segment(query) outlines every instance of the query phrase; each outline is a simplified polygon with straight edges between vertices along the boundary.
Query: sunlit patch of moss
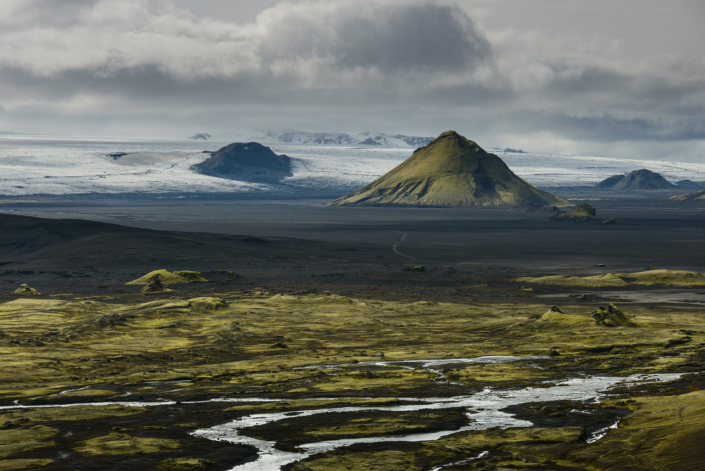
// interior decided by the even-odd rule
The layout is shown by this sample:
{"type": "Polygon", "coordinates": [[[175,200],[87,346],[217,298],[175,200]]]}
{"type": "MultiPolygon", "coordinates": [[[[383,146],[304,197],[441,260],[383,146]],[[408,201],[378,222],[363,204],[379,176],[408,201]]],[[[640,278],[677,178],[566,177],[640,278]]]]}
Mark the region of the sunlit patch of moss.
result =
{"type": "Polygon", "coordinates": [[[529,366],[506,363],[504,364],[477,364],[451,365],[442,370],[449,380],[454,381],[466,382],[470,381],[483,382],[504,382],[531,381],[545,379],[553,374],[529,366]]]}
{"type": "Polygon", "coordinates": [[[19,470],[42,467],[43,467],[55,462],[51,459],[12,459],[10,460],[0,460],[0,471],[10,471],[19,470]]]}
{"type": "Polygon", "coordinates": [[[178,469],[204,469],[209,467],[215,464],[215,463],[209,460],[197,458],[177,458],[175,459],[165,460],[159,463],[159,466],[163,468],[178,469]]]}
{"type": "Polygon", "coordinates": [[[620,276],[612,274],[607,274],[584,277],[578,277],[570,275],[556,275],[540,277],[526,277],[514,279],[518,282],[559,286],[587,288],[622,287],[628,287],[629,283],[625,282],[620,276]]]}
{"type": "Polygon", "coordinates": [[[516,469],[516,464],[521,468],[532,467],[521,458],[517,459],[513,456],[523,447],[527,447],[524,454],[541,455],[542,452],[551,457],[552,451],[546,451],[546,446],[572,445],[581,443],[585,435],[581,427],[544,428],[538,427],[495,430],[461,432],[433,441],[424,442],[406,452],[398,451],[388,451],[373,453],[347,452],[343,450],[311,457],[293,466],[291,471],[324,470],[338,471],[353,469],[371,469],[400,471],[411,469],[419,470],[475,455],[480,452],[494,450],[504,452],[506,457],[501,462],[502,466],[495,469],[516,469]],[[355,466],[357,457],[361,457],[360,467],[355,466]],[[503,465],[513,465],[506,468],[503,465]]]}
{"type": "Polygon", "coordinates": [[[156,438],[134,437],[123,433],[114,432],[107,435],[84,441],[81,445],[74,450],[86,456],[97,455],[119,455],[143,453],[153,453],[162,452],[179,448],[180,444],[177,440],[156,438]]]}
{"type": "Polygon", "coordinates": [[[360,391],[361,390],[371,390],[381,388],[391,388],[406,389],[421,385],[426,384],[437,375],[425,370],[412,370],[401,369],[380,373],[350,372],[341,373],[337,375],[328,377],[326,382],[319,383],[312,386],[315,390],[330,392],[348,390],[360,391]]]}
{"type": "Polygon", "coordinates": [[[669,270],[663,269],[661,270],[651,270],[633,273],[621,274],[619,276],[627,280],[632,284],[648,286],[655,285],[661,285],[670,287],[687,288],[698,288],[705,287],[705,273],[680,270],[669,270]]]}
{"type": "Polygon", "coordinates": [[[414,465],[415,460],[412,454],[399,451],[382,451],[373,453],[365,452],[361,452],[346,454],[324,455],[293,466],[291,471],[342,471],[357,470],[378,471],[421,471],[423,468],[414,465]]]}
{"type": "Polygon", "coordinates": [[[196,298],[188,299],[188,306],[195,310],[200,311],[212,311],[224,309],[228,307],[228,304],[222,298],[208,297],[200,297],[196,298]]]}
{"type": "Polygon", "coordinates": [[[705,434],[705,391],[697,391],[683,395],[662,397],[642,397],[625,400],[611,399],[602,403],[608,407],[627,407],[635,411],[621,421],[618,428],[610,431],[604,439],[589,447],[574,452],[569,455],[574,462],[599,463],[600,469],[615,470],[631,467],[639,468],[648,462],[650,469],[699,469],[705,460],[705,450],[702,446],[702,438],[705,434]]]}
{"type": "MultiPolygon", "coordinates": [[[[55,436],[60,431],[56,429],[40,425],[27,428],[13,428],[9,425],[0,424],[0,458],[5,458],[14,454],[44,447],[53,446],[55,443],[46,440],[55,436]]],[[[6,424],[10,423],[7,420],[6,424]]]]}
{"type": "Polygon", "coordinates": [[[0,416],[0,425],[7,422],[14,423],[39,423],[59,421],[75,421],[96,420],[114,417],[121,417],[139,414],[148,410],[144,408],[119,405],[114,405],[94,406],[86,403],[86,405],[50,408],[20,409],[5,410],[0,416]]]}

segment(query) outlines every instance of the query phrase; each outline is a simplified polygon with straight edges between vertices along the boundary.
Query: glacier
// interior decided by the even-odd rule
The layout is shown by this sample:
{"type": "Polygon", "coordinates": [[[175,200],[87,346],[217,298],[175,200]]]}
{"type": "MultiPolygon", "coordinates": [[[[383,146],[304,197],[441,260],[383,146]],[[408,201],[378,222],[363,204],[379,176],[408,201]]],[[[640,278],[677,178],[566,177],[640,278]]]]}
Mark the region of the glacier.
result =
{"type": "MultiPolygon", "coordinates": [[[[270,146],[276,154],[285,154],[292,158],[292,176],[279,185],[249,183],[196,174],[189,167],[208,158],[210,153],[234,141],[93,139],[17,136],[2,135],[0,139],[0,195],[8,196],[142,193],[233,193],[283,191],[301,191],[313,193],[324,190],[347,191],[365,185],[390,170],[409,157],[415,148],[392,136],[387,136],[385,145],[336,144],[332,145],[274,141],[270,136],[238,136],[240,142],[255,141],[270,146]]],[[[610,176],[645,168],[659,173],[672,182],[685,179],[705,182],[705,164],[586,156],[568,156],[532,153],[519,154],[498,152],[498,154],[517,175],[540,188],[591,186],[610,176]]],[[[357,139],[382,136],[378,133],[362,133],[357,139]]]]}

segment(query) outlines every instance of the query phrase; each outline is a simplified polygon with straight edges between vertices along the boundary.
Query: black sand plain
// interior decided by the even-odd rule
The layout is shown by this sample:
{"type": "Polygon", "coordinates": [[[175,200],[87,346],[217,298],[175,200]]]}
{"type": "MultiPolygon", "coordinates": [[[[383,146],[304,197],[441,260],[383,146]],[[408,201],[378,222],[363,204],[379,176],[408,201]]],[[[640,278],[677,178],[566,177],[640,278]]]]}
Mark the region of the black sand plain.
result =
{"type": "MultiPolygon", "coordinates": [[[[194,437],[191,431],[224,423],[260,410],[308,410],[321,398],[339,398],[325,407],[405,403],[403,397],[452,397],[492,388],[542,387],[543,382],[592,375],[679,373],[684,375],[668,383],[625,388],[599,402],[559,401],[516,405],[506,411],[533,423],[533,427],[464,432],[433,442],[390,442],[349,446],[286,466],[295,470],[401,469],[702,469],[705,458],[697,444],[704,433],[705,288],[632,283],[621,288],[535,284],[515,278],[559,275],[590,276],[660,269],[705,272],[705,209],[664,204],[665,192],[619,194],[579,189],[564,195],[597,207],[599,221],[614,218],[616,225],[549,221],[550,213],[489,209],[326,207],[322,195],[284,195],[277,198],[177,195],[159,198],[141,196],[8,199],[0,203],[0,303],[26,302],[11,293],[24,282],[40,292],[26,308],[1,312],[0,352],[5,360],[0,417],[0,469],[226,469],[257,459],[256,448],[194,437]],[[492,354],[532,355],[542,358],[500,366],[449,365],[440,378],[421,367],[410,370],[353,364],[381,358],[392,359],[471,357],[492,354]],[[201,271],[210,282],[176,285],[171,292],[147,296],[128,282],[156,269],[201,271]],[[639,327],[578,326],[543,315],[553,305],[581,319],[608,303],[616,303],[639,327]],[[125,401],[176,401],[159,407],[97,406],[72,416],[54,409],[11,409],[13,403],[27,406],[125,401]],[[285,404],[193,402],[219,397],[287,399],[285,404]],[[592,445],[586,439],[621,418],[622,425],[592,445]],[[322,364],[349,364],[341,370],[296,368],[322,364]],[[225,300],[226,309],[193,301],[204,298],[225,300]],[[645,413],[659,418],[658,424],[645,421],[645,413]]],[[[295,451],[298,444],[335,438],[388,435],[458,429],[471,420],[460,410],[444,409],[436,413],[323,414],[303,419],[292,418],[246,430],[250,436],[276,441],[279,449],[295,451]]]]}

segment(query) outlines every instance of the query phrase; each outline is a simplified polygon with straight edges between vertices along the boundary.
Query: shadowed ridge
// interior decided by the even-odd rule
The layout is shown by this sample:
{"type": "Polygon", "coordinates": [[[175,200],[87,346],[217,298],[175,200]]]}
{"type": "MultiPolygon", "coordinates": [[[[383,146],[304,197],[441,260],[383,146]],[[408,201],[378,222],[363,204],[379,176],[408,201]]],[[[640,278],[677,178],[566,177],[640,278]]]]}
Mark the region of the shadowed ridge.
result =
{"type": "Polygon", "coordinates": [[[328,205],[395,206],[428,206],[443,207],[525,205],[532,206],[573,206],[569,201],[538,189],[514,174],[500,158],[483,150],[478,144],[465,138],[454,131],[448,131],[443,133],[426,146],[415,151],[412,156],[391,171],[356,191],[332,202],[328,205]]]}
{"type": "Polygon", "coordinates": [[[675,189],[677,186],[671,183],[661,175],[646,169],[640,169],[632,172],[625,176],[616,175],[608,178],[597,184],[596,188],[633,191],[646,190],[675,189]]]}

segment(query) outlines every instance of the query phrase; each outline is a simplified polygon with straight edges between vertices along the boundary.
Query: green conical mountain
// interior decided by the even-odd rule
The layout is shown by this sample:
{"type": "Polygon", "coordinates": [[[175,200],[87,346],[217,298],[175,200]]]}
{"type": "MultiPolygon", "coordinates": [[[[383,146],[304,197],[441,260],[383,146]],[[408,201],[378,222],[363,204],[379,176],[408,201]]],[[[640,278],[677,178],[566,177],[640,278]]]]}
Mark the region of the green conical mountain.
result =
{"type": "Polygon", "coordinates": [[[474,142],[466,139],[452,130],[442,134],[425,147],[419,149],[406,161],[371,183],[348,195],[333,201],[328,205],[348,205],[375,206],[386,205],[446,207],[505,205],[572,206],[569,201],[538,189],[515,175],[498,156],[486,152],[474,142]]]}

